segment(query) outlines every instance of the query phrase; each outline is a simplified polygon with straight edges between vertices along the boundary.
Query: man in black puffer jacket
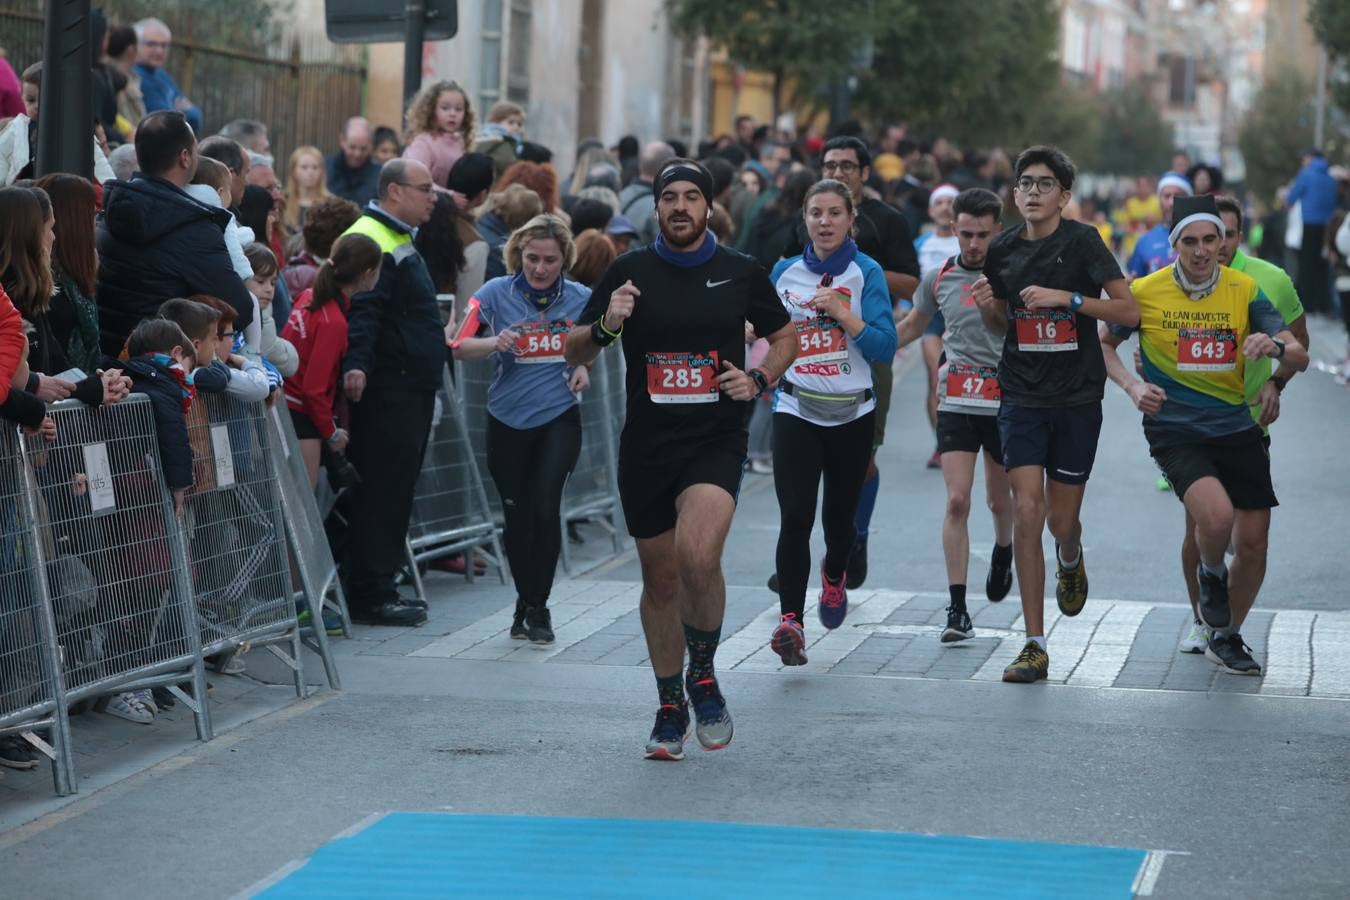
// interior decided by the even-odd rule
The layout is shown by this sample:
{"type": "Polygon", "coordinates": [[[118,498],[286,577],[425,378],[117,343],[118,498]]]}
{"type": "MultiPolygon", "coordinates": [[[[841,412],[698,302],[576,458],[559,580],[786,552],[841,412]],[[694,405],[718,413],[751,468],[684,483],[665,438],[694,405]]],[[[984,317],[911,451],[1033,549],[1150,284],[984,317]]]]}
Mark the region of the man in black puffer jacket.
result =
{"type": "Polygon", "coordinates": [[[183,191],[195,173],[198,158],[195,136],[180,111],[160,111],[144,118],[137,129],[135,143],[140,172],[129,182],[109,182],[105,185],[104,212],[98,228],[99,275],[97,295],[103,352],[115,357],[139,321],[154,317],[160,304],[168,299],[203,294],[220,297],[237,310],[236,326],[242,330],[253,319],[253,301],[233,268],[224,239],[229,213],[199,203],[183,191]]]}

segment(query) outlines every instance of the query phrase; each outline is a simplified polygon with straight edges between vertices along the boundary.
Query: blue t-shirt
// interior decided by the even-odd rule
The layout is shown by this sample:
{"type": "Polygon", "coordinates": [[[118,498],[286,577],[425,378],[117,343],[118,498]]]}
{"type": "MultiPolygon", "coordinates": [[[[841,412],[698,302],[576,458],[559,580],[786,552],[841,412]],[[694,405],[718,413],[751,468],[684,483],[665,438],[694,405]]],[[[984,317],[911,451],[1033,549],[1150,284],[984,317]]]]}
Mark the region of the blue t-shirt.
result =
{"type": "Polygon", "coordinates": [[[1166,225],[1159,224],[1141,236],[1136,243],[1135,248],[1128,262],[1127,273],[1131,278],[1140,278],[1148,275],[1175,261],[1176,256],[1169,239],[1170,232],[1166,225]]]}
{"type": "Polygon", "coordinates": [[[504,276],[487,281],[475,295],[480,304],[480,336],[495,335],[510,328],[522,333],[515,353],[492,352],[493,379],[489,388],[487,408],[490,415],[509,427],[522,430],[547,424],[580,401],[567,387],[572,368],[562,361],[566,333],[586,306],[591,292],[583,285],[564,278],[561,292],[548,306],[542,308],[513,286],[514,276],[504,276]]]}

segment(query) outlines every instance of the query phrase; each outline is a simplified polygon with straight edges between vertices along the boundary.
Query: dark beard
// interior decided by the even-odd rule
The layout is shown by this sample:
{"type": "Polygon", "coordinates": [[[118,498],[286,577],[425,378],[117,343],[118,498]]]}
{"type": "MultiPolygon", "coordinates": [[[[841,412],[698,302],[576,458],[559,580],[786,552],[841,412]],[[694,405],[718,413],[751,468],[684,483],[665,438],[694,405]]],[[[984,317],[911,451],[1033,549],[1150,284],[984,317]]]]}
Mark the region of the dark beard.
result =
{"type": "Polygon", "coordinates": [[[676,239],[666,227],[665,223],[660,223],[660,231],[667,245],[676,250],[683,250],[699,243],[706,232],[706,225],[703,230],[695,228],[688,239],[676,239]]]}

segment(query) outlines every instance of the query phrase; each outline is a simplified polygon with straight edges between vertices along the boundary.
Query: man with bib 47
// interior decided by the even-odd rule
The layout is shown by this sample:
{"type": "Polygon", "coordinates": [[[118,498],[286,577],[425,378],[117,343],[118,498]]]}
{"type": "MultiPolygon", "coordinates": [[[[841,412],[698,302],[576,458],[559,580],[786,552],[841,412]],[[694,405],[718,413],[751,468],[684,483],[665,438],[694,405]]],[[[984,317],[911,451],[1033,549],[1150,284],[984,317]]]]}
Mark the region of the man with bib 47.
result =
{"type": "Polygon", "coordinates": [[[689,730],[691,701],[700,744],[708,751],[726,746],[733,737],[732,721],[716,679],[713,665],[725,609],[725,585],[721,570],[722,549],[733,516],[746,461],[749,403],[785,371],[796,355],[798,340],[769,278],[753,258],[719,246],[709,227],[714,181],[702,164],[682,158],[666,162],[653,183],[660,234],[652,245],[619,257],[601,277],[565,346],[569,364],[586,364],[621,336],[626,365],[627,418],[619,445],[619,492],[630,534],[635,538],[643,577],[641,616],[658,689],[659,709],[645,753],[648,759],[680,760],[689,730]],[[761,367],[745,372],[745,322],[771,343],[761,367]],[[690,666],[681,678],[687,646],[690,666]]]}

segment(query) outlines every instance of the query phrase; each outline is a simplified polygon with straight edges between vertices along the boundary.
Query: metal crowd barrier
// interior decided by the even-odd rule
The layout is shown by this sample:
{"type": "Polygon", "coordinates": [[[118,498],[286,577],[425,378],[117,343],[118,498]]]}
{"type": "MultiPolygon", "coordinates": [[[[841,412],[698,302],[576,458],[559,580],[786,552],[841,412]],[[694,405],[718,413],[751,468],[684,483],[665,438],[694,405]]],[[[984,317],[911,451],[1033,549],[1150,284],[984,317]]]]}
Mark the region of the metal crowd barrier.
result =
{"type": "Polygon", "coordinates": [[[499,537],[497,517],[486,489],[462,404],[447,370],[443,373],[441,389],[437,393],[432,429],[414,496],[413,510],[407,537],[409,568],[418,597],[426,599],[419,571],[420,563],[464,552],[466,578],[474,580],[474,558],[484,555],[496,566],[503,585],[507,580],[507,568],[499,537]]]}
{"type": "MultiPolygon", "coordinates": [[[[291,571],[288,532],[283,513],[282,490],[273,448],[278,436],[263,402],[245,403],[226,394],[199,394],[188,416],[188,436],[193,449],[194,485],[187,501],[186,531],[202,653],[208,655],[244,650],[255,644],[264,645],[291,669],[298,697],[305,697],[300,628],[291,571]],[[282,643],[290,644],[289,654],[279,648],[282,643]]],[[[328,657],[325,638],[320,656],[328,657]]]]}
{"type": "Polygon", "coordinates": [[[112,693],[166,685],[193,713],[198,739],[209,740],[212,735],[202,651],[184,536],[164,481],[150,400],[136,394],[114,407],[93,408],[71,399],[47,407],[57,426],[57,441],[50,443],[40,436],[25,437],[26,461],[38,538],[35,545],[45,573],[43,589],[53,616],[66,705],[112,693]]]}
{"type": "Polygon", "coordinates": [[[273,457],[277,474],[295,578],[310,613],[310,627],[302,629],[302,639],[323,660],[330,688],[340,689],[340,678],[328,645],[327,629],[322,622],[325,608],[339,616],[344,636],[351,637],[351,622],[336,562],[330,549],[314,490],[310,488],[309,476],[289,412],[280,401],[270,409],[274,441],[273,457]]]}
{"type": "MultiPolygon", "coordinates": [[[[615,556],[622,550],[625,530],[617,487],[617,448],[625,409],[623,355],[615,349],[601,353],[592,369],[590,389],[582,394],[581,411],[583,431],[582,447],[577,465],[564,490],[562,508],[563,536],[561,561],[565,572],[572,572],[570,545],[566,531],[569,525],[582,521],[598,522],[610,534],[615,556]]],[[[455,386],[464,411],[470,443],[480,472],[487,472],[487,395],[492,377],[492,363],[490,359],[456,362],[455,386]]],[[[494,516],[501,522],[500,499],[490,478],[484,478],[485,487],[494,516]]]]}
{"type": "MultiPolygon", "coordinates": [[[[590,521],[600,524],[611,537],[613,554],[617,555],[623,548],[625,528],[618,496],[617,470],[618,444],[625,398],[622,353],[615,347],[601,353],[591,370],[591,387],[582,396],[580,409],[582,420],[582,448],[577,464],[565,487],[562,506],[564,530],[572,523],[590,521]],[[619,412],[618,427],[615,418],[616,406],[619,412]]],[[[562,544],[561,562],[565,572],[572,573],[571,542],[564,532],[562,544]]]]}
{"type": "Polygon", "coordinates": [[[51,758],[55,791],[61,794],[70,793],[75,782],[63,682],[51,605],[45,602],[45,574],[39,555],[35,527],[38,508],[15,428],[11,426],[0,432],[0,734],[18,733],[51,758]],[[50,742],[42,740],[35,732],[50,728],[50,742]]]}

